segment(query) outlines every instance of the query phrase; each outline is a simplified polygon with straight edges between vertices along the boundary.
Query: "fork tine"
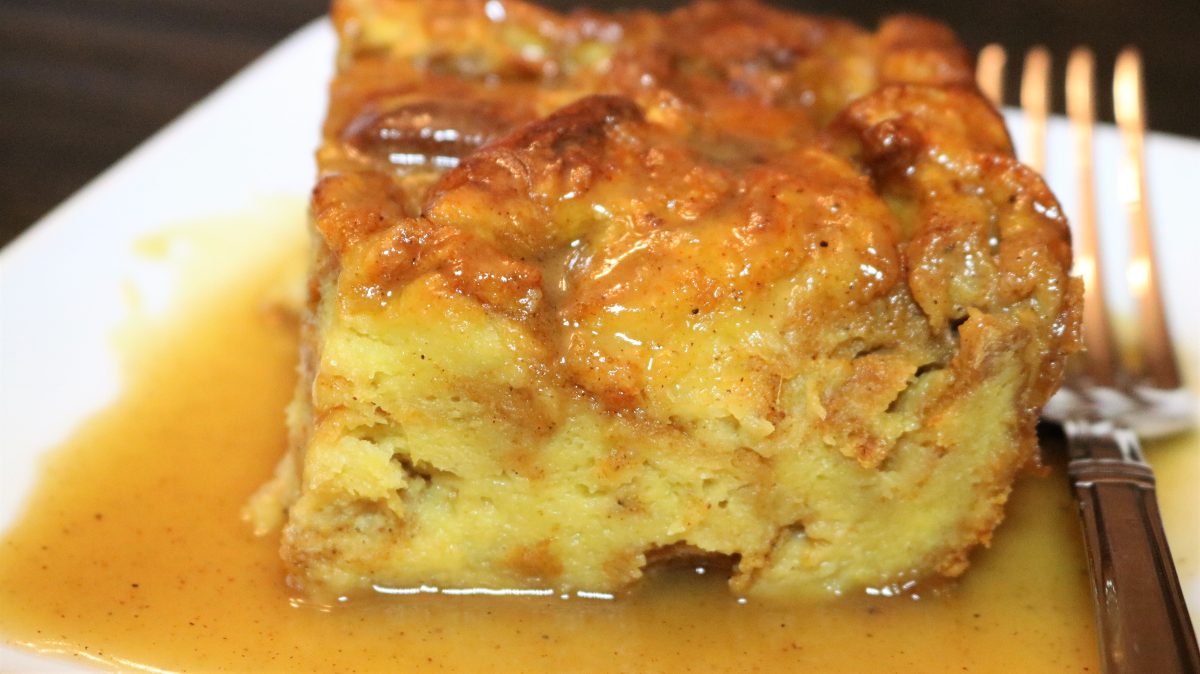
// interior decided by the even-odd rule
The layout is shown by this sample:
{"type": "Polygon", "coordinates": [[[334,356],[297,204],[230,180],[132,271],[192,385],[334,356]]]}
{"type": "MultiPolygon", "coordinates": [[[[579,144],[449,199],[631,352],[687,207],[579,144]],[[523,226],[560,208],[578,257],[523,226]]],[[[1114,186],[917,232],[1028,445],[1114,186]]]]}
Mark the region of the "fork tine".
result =
{"type": "Polygon", "coordinates": [[[1025,163],[1039,173],[1044,173],[1046,161],[1046,127],[1049,104],[1050,53],[1044,46],[1035,46],[1026,55],[1020,93],[1020,103],[1026,114],[1028,131],[1028,148],[1025,163]]]}
{"type": "Polygon", "coordinates": [[[993,43],[985,46],[979,53],[977,61],[976,78],[977,83],[984,95],[998,108],[1003,105],[1004,98],[1003,83],[1003,76],[1006,65],[1007,57],[1006,52],[1001,45],[993,43]]]}
{"type": "Polygon", "coordinates": [[[1079,203],[1074,219],[1077,236],[1075,244],[1076,268],[1084,282],[1083,335],[1085,351],[1080,361],[1083,372],[1092,383],[1105,386],[1114,386],[1118,354],[1113,328],[1107,310],[1102,274],[1096,218],[1093,178],[1093,131],[1095,122],[1094,61],[1091,51],[1081,47],[1072,51],[1069,57],[1066,74],[1066,101],[1074,145],[1076,174],[1079,203]]]}
{"type": "Polygon", "coordinates": [[[1170,341],[1167,323],[1163,308],[1153,244],[1147,196],[1144,151],[1145,122],[1141,59],[1136,48],[1127,47],[1119,54],[1115,68],[1113,89],[1115,117],[1121,132],[1123,148],[1119,188],[1132,231],[1131,259],[1128,270],[1128,282],[1137,309],[1140,352],[1135,366],[1141,378],[1155,388],[1172,389],[1181,386],[1181,379],[1170,341]]]}

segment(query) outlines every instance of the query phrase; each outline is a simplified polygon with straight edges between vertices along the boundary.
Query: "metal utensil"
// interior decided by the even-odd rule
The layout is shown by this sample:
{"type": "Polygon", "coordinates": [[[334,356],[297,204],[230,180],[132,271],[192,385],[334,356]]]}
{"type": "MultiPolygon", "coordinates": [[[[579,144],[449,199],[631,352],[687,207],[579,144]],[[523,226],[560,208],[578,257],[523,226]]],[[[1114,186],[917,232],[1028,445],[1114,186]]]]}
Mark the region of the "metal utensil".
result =
{"type": "MultiPolygon", "coordinates": [[[[1144,153],[1145,120],[1140,55],[1130,47],[1117,57],[1114,75],[1114,109],[1123,140],[1120,185],[1132,236],[1127,288],[1137,308],[1137,337],[1121,349],[1107,309],[1094,207],[1092,135],[1095,122],[1094,57],[1087,48],[1076,48],[1069,57],[1066,76],[1067,111],[1073,134],[1079,210],[1076,214],[1075,269],[1084,279],[1083,350],[1069,365],[1064,387],[1047,405],[1042,418],[1060,424],[1067,439],[1068,472],[1080,512],[1095,598],[1104,671],[1110,674],[1200,672],[1200,653],[1159,516],[1153,474],[1142,453],[1138,438],[1156,437],[1193,427],[1195,400],[1182,384],[1159,289],[1147,200],[1144,153]]],[[[1051,58],[1046,48],[1036,47],[1026,54],[1019,101],[1027,116],[1030,152],[1025,162],[1040,172],[1045,168],[1047,116],[1049,112],[1051,58]]],[[[981,89],[999,106],[1003,97],[1002,80],[1006,55],[999,45],[990,45],[979,54],[978,75],[981,89]]]]}

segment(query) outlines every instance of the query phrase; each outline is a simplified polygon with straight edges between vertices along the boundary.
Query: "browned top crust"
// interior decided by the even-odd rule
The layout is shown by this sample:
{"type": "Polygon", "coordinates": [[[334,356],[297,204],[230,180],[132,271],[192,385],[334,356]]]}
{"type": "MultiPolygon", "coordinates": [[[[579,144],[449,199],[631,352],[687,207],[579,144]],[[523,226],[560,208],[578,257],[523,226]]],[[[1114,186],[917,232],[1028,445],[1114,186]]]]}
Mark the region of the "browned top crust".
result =
{"type": "Polygon", "coordinates": [[[1039,350],[1026,409],[1036,410],[1057,383],[1062,353],[1076,344],[1076,307],[1068,289],[1069,239],[1062,213],[1038,176],[1016,163],[1002,119],[974,88],[969,57],[945,26],[905,15],[886,20],[874,35],[841,21],[785,13],[750,0],[698,2],[666,15],[577,13],[564,17],[522,2],[341,0],[334,9],[343,47],[319,160],[323,178],[314,195],[318,229],[345,272],[342,285],[361,311],[393,287],[435,270],[459,290],[505,316],[537,323],[572,380],[616,410],[647,406],[647,353],[631,344],[613,342],[631,315],[675,328],[723,304],[738,303],[778,279],[804,272],[820,284],[804,324],[849,323],[871,302],[915,302],[925,317],[926,338],[950,350],[950,330],[973,310],[1027,314],[1039,350]]]}

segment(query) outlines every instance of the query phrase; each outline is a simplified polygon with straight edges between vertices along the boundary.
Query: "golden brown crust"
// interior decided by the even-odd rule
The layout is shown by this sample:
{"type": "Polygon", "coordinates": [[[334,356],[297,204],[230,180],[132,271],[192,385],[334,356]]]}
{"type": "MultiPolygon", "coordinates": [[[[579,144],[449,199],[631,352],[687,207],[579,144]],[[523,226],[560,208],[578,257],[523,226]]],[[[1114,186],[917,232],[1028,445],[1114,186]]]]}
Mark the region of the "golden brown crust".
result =
{"type": "Polygon", "coordinates": [[[882,22],[876,36],[878,56],[878,80],[880,84],[901,83],[974,88],[974,72],[971,56],[947,26],[923,17],[908,15],[892,16],[882,22]]]}
{"type": "MultiPolygon", "coordinates": [[[[962,572],[971,546],[988,541],[1016,472],[1031,456],[1036,411],[1058,384],[1064,355],[1077,346],[1079,288],[1068,276],[1071,246],[1060,208],[1039,177],[1015,161],[1003,120],[972,84],[970,58],[944,26],[911,16],[889,18],[873,35],[844,22],[789,14],[749,0],[697,2],[669,14],[557,14],[514,0],[338,0],[333,12],[343,44],[319,157],[321,179],[312,199],[320,252],[313,301],[311,428],[298,435],[308,464],[284,545],[298,583],[344,589],[362,586],[363,578],[443,573],[422,529],[443,490],[469,501],[470,479],[548,498],[572,470],[590,477],[563,488],[589,504],[583,520],[550,516],[490,548],[465,541],[455,581],[581,584],[620,588],[661,550],[739,556],[734,586],[786,594],[800,587],[840,588],[895,574],[962,572]],[[629,530],[629,541],[606,537],[592,558],[562,547],[555,531],[587,524],[607,532],[613,518],[629,530]],[[912,528],[909,549],[852,558],[899,526],[912,528]],[[343,549],[350,530],[369,533],[366,553],[343,549]],[[478,354],[438,345],[425,333],[455,336],[478,354]],[[430,423],[443,413],[459,437],[448,439],[430,423]],[[481,437],[487,426],[487,451],[460,449],[481,437]],[[350,453],[376,468],[347,469],[350,453]],[[429,390],[401,383],[421,372],[429,390]],[[925,512],[942,499],[948,511],[925,512]]],[[[481,492],[475,507],[490,514],[501,495],[481,492]]]]}

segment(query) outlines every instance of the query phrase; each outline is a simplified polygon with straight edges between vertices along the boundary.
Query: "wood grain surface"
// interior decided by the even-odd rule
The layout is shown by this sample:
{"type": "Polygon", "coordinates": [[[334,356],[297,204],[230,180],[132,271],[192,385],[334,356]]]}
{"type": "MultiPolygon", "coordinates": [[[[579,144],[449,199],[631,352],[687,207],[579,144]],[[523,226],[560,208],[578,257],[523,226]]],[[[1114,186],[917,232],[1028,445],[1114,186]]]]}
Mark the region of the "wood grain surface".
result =
{"type": "MultiPolygon", "coordinates": [[[[328,0],[0,0],[0,245],[12,239],[44,213],[281,39],[324,11],[328,0]]],[[[1118,49],[1125,44],[1140,45],[1146,60],[1151,125],[1159,130],[1200,137],[1200,0],[992,0],[844,0],[779,2],[802,11],[841,15],[871,26],[888,13],[915,12],[935,17],[953,26],[972,50],[994,40],[1018,52],[1038,43],[1049,45],[1060,69],[1072,45],[1087,43],[1096,49],[1101,67],[1107,69],[1118,49]]],[[[603,7],[669,7],[677,2],[608,2],[597,0],[587,4],[603,7]]],[[[563,0],[547,3],[562,9],[582,3],[563,0]]]]}

